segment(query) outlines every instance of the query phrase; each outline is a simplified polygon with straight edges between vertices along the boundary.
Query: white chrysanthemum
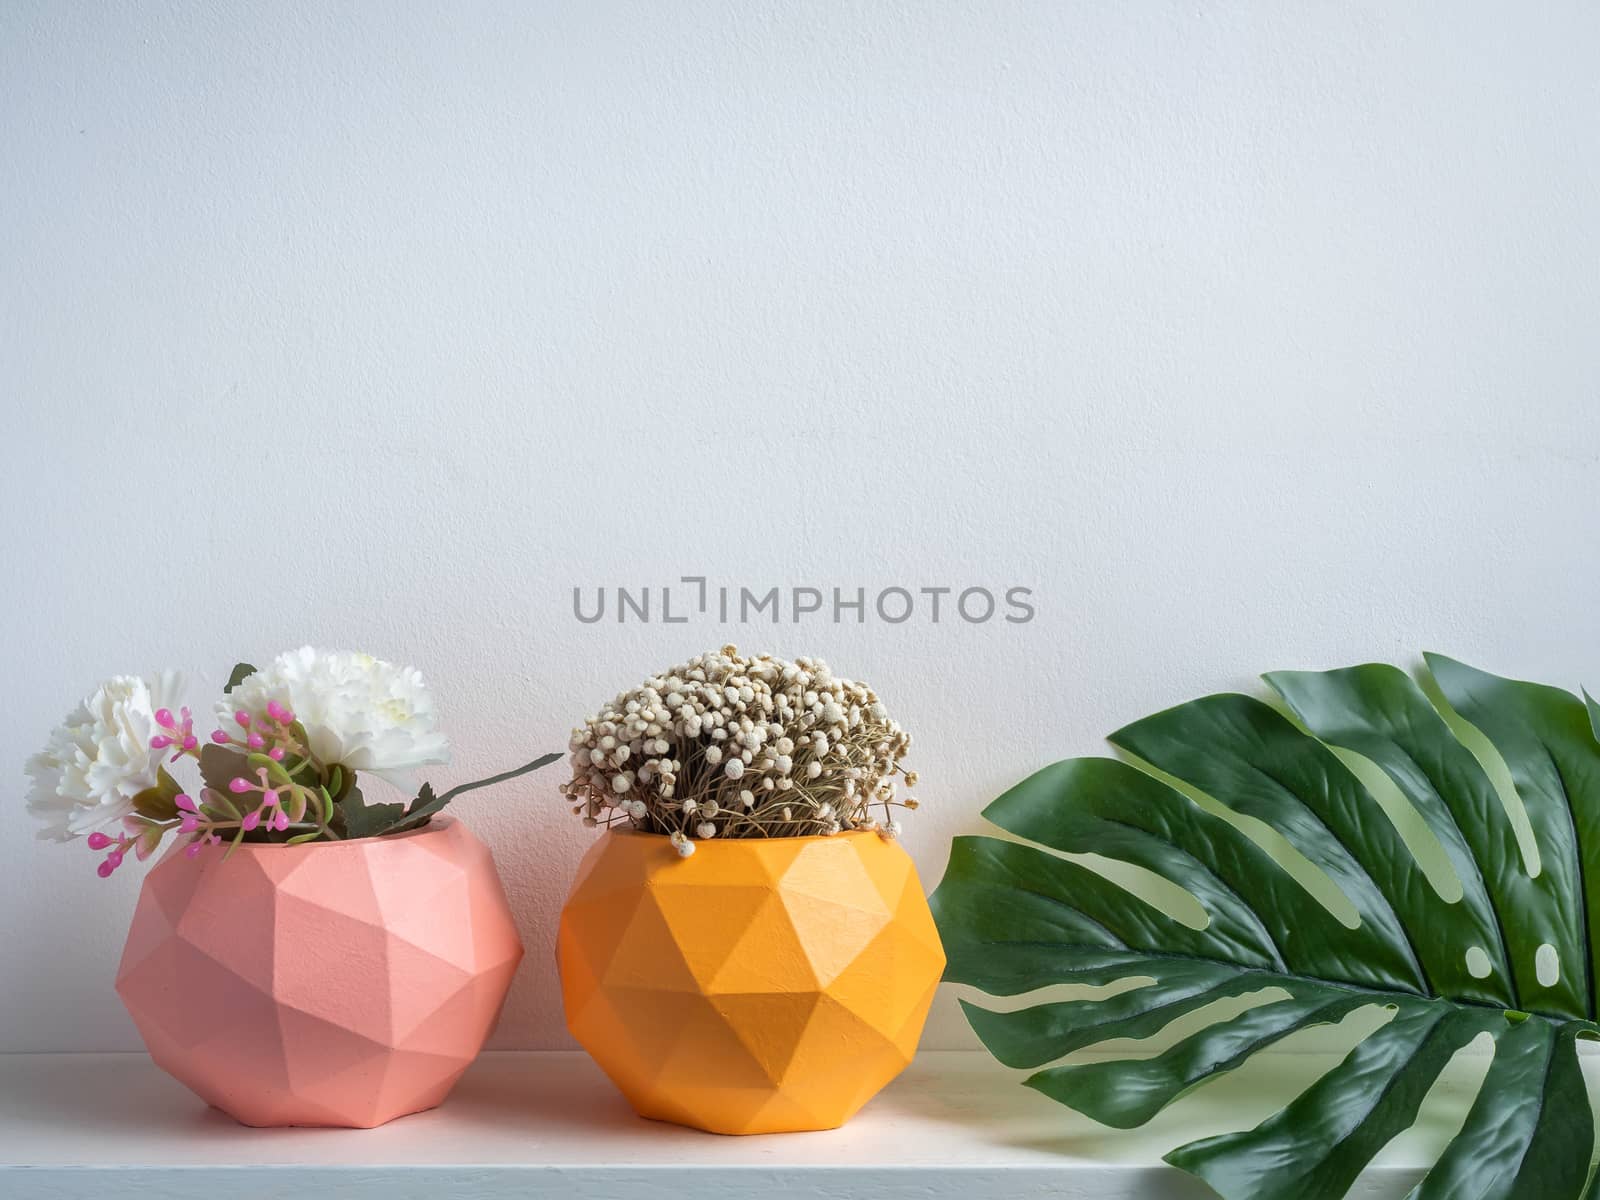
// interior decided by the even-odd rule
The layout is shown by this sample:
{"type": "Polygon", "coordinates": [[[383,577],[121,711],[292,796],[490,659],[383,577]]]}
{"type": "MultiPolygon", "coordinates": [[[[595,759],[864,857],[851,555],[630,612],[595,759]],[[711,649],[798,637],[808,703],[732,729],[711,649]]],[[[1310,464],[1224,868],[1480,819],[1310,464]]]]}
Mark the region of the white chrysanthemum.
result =
{"type": "Polygon", "coordinates": [[[162,708],[177,709],[183,681],[177,672],[165,672],[150,681],[135,676],[118,676],[105,681],[52,731],[45,749],[28,760],[24,769],[33,781],[28,798],[29,811],[46,824],[39,837],[60,842],[112,827],[133,811],[133,797],[156,784],[165,751],[151,748],[149,740],[160,732],[153,713],[162,708]]]}
{"type": "Polygon", "coordinates": [[[305,729],[312,753],[324,766],[338,763],[348,768],[370,772],[404,786],[409,771],[422,765],[448,762],[448,739],[437,727],[433,699],[420,672],[359,653],[323,651],[308,646],[281,654],[268,666],[245,678],[217,706],[223,729],[243,737],[234,716],[237,709],[259,717],[273,700],[291,710],[305,729]]]}

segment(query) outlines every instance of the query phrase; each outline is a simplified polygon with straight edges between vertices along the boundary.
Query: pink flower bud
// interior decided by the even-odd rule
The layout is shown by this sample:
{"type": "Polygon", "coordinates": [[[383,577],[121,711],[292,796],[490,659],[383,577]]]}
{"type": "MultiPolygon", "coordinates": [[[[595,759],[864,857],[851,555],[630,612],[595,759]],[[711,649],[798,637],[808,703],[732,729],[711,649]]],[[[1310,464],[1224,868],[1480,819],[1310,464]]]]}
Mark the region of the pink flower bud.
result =
{"type": "Polygon", "coordinates": [[[124,855],[121,849],[111,850],[104,861],[113,870],[122,864],[124,855]]]}
{"type": "Polygon", "coordinates": [[[251,722],[250,714],[244,710],[237,710],[234,715],[236,722],[242,727],[248,728],[251,722]]]}
{"type": "Polygon", "coordinates": [[[241,827],[247,831],[252,831],[256,829],[260,822],[261,811],[257,810],[249,813],[244,816],[241,822],[241,827]]]}
{"type": "Polygon", "coordinates": [[[212,742],[221,745],[228,745],[230,740],[228,734],[224,731],[220,729],[213,731],[210,736],[212,742]]]}
{"type": "Polygon", "coordinates": [[[247,741],[250,748],[255,749],[259,749],[265,745],[265,739],[259,734],[255,733],[251,733],[248,737],[247,741]]]}
{"type": "Polygon", "coordinates": [[[273,789],[266,789],[262,795],[262,807],[278,805],[279,800],[278,792],[273,789]]]}
{"type": "Polygon", "coordinates": [[[156,749],[164,749],[172,744],[172,739],[166,736],[158,735],[149,739],[149,747],[156,749]]]}
{"type": "Polygon", "coordinates": [[[236,794],[241,794],[252,790],[252,786],[249,781],[241,777],[235,777],[229,781],[228,786],[229,790],[236,794]]]}
{"type": "Polygon", "coordinates": [[[97,831],[89,834],[86,840],[89,848],[97,851],[105,848],[111,844],[111,840],[107,835],[102,832],[97,831]]]}
{"type": "Polygon", "coordinates": [[[174,804],[178,809],[193,813],[198,811],[198,807],[193,799],[187,794],[181,793],[174,797],[174,804]]]}
{"type": "Polygon", "coordinates": [[[274,747],[268,751],[268,756],[275,761],[283,761],[286,752],[283,747],[274,747]]]}
{"type": "Polygon", "coordinates": [[[198,855],[202,847],[202,842],[195,841],[185,848],[184,852],[187,857],[192,859],[198,855]]]}
{"type": "Polygon", "coordinates": [[[180,820],[180,832],[185,834],[195,832],[198,827],[198,819],[193,813],[184,813],[180,820]]]}
{"type": "Polygon", "coordinates": [[[175,723],[170,709],[162,708],[155,711],[154,716],[157,723],[164,727],[172,727],[175,723]]]}
{"type": "Polygon", "coordinates": [[[97,874],[102,878],[108,878],[116,868],[108,858],[97,866],[97,874]]]}
{"type": "Polygon", "coordinates": [[[286,831],[290,825],[290,820],[286,811],[280,808],[276,812],[273,819],[273,828],[279,831],[286,831]]]}
{"type": "Polygon", "coordinates": [[[268,702],[267,709],[268,715],[277,721],[286,724],[292,722],[292,714],[283,706],[274,700],[268,702]]]}
{"type": "Polygon", "coordinates": [[[199,745],[198,740],[194,735],[190,734],[183,739],[182,748],[187,751],[193,750],[199,745]]]}

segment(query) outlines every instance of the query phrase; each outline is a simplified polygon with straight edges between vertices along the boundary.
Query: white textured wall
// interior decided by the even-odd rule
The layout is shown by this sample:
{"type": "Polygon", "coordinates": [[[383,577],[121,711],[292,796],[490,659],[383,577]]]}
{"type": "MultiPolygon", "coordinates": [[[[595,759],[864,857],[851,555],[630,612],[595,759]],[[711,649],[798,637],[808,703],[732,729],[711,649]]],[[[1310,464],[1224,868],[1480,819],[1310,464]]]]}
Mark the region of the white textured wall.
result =
{"type": "MultiPolygon", "coordinates": [[[[8,598],[0,708],[0,1050],[136,1046],[109,984],[140,870],[99,881],[88,850],[36,844],[21,804],[23,758],[101,674],[191,664],[219,685],[229,665],[311,639],[418,663],[432,679],[459,751],[447,783],[562,745],[572,722],[652,669],[721,642],[822,656],[876,685],[914,734],[926,805],[906,837],[932,887],[951,838],[1008,782],[1145,712],[1282,667],[1325,667],[1435,648],[1509,674],[1599,684],[1596,399],[1600,377],[1600,22],[1591,5],[1186,3],[556,4],[0,3],[0,485],[8,598]],[[688,572],[739,585],[1032,585],[1039,613],[1031,624],[580,625],[569,615],[572,585],[662,584],[688,572]]],[[[563,1045],[551,951],[555,912],[588,836],[560,807],[552,774],[460,808],[497,851],[530,948],[498,1044],[563,1045]]],[[[948,998],[928,1042],[966,1042],[948,998]]]]}

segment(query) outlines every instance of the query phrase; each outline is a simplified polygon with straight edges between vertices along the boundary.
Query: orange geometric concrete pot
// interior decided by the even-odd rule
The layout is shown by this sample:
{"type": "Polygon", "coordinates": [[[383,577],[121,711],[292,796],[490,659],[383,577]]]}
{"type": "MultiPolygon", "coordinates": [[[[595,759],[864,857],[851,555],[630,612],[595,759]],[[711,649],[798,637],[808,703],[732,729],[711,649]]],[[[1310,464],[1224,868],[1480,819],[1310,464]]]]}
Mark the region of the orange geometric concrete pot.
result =
{"type": "Polygon", "coordinates": [[[696,841],[693,855],[682,859],[665,836],[615,830],[605,834],[584,859],[560,922],[558,956],[568,1028],[642,1116],[732,1135],[837,1128],[905,1068],[912,1057],[946,961],[914,865],[903,849],[869,831],[817,837],[696,841]]]}
{"type": "Polygon", "coordinates": [[[205,1100],[248,1126],[372,1126],[440,1104],[491,1032],[523,950],[489,851],[456,819],[437,818],[419,831],[382,837],[295,845],[242,843],[225,862],[220,850],[191,858],[171,852],[145,879],[117,977],[117,989],[156,1063],[205,1100]]]}

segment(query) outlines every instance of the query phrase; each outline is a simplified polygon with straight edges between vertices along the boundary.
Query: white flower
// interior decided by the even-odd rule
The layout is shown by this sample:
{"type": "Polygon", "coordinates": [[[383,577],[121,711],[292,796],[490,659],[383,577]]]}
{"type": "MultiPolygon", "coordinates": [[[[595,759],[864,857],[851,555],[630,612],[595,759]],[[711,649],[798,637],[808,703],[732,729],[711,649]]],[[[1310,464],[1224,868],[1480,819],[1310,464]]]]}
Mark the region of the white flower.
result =
{"type": "Polygon", "coordinates": [[[29,811],[46,824],[39,837],[60,842],[113,826],[133,811],[133,797],[156,784],[165,751],[151,748],[150,739],[160,733],[153,713],[162,708],[177,709],[182,688],[182,676],[166,671],[151,681],[131,676],[118,676],[104,682],[51,732],[45,749],[28,760],[25,769],[33,781],[28,798],[29,811]]]}
{"type": "Polygon", "coordinates": [[[309,646],[279,655],[270,665],[245,678],[217,707],[223,729],[236,731],[235,709],[259,716],[273,700],[289,709],[305,729],[312,754],[325,766],[337,763],[406,785],[408,772],[422,765],[448,762],[448,740],[437,728],[433,699],[420,672],[359,653],[320,651],[309,646]]]}

